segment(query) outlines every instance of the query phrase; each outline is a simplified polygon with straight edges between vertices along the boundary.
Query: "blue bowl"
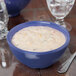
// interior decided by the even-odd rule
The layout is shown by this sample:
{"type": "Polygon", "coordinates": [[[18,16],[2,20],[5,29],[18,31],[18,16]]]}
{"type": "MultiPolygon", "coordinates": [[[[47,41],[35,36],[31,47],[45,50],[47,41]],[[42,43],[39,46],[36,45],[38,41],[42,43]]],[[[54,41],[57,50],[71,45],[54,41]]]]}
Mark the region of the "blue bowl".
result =
{"type": "Polygon", "coordinates": [[[32,68],[45,68],[53,64],[57,61],[58,61],[61,56],[64,52],[68,45],[70,41],[70,36],[67,30],[61,26],[51,22],[48,22],[44,21],[46,22],[42,21],[30,21],[32,22],[28,22],[20,24],[9,31],[8,35],[7,36],[7,41],[12,52],[16,57],[19,61],[28,66],[32,68]],[[58,30],[63,33],[66,39],[66,40],[65,44],[61,46],[61,47],[51,51],[45,52],[31,52],[22,50],[16,47],[12,44],[11,40],[14,34],[20,30],[26,27],[28,27],[29,26],[46,26],[51,27],[58,30]]]}
{"type": "Polygon", "coordinates": [[[12,17],[18,15],[23,8],[27,6],[27,4],[31,1],[29,0],[5,0],[6,5],[8,12],[8,14],[12,17]]]}

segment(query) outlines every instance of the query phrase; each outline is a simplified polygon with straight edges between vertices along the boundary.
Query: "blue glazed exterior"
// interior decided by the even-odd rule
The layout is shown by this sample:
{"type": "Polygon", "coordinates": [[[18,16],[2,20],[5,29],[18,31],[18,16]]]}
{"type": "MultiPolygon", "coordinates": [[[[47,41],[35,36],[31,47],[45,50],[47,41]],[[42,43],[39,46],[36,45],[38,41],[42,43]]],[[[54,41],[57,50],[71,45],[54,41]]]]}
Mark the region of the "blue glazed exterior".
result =
{"type": "Polygon", "coordinates": [[[26,6],[27,6],[27,4],[31,1],[29,0],[5,0],[6,5],[8,12],[9,15],[11,16],[15,16],[19,14],[22,9],[26,6]]]}
{"type": "Polygon", "coordinates": [[[64,52],[68,45],[70,40],[70,36],[67,30],[61,26],[51,22],[37,21],[33,21],[31,22],[23,23],[18,25],[18,26],[15,27],[11,30],[10,31],[7,36],[7,41],[11,50],[18,60],[24,64],[32,68],[45,68],[53,64],[57,61],[58,61],[61,56],[64,52]],[[23,28],[28,27],[29,26],[48,26],[56,29],[60,31],[65,35],[66,39],[66,41],[64,45],[57,49],[51,51],[45,52],[31,52],[22,50],[14,46],[11,41],[12,38],[15,33],[23,28]]]}

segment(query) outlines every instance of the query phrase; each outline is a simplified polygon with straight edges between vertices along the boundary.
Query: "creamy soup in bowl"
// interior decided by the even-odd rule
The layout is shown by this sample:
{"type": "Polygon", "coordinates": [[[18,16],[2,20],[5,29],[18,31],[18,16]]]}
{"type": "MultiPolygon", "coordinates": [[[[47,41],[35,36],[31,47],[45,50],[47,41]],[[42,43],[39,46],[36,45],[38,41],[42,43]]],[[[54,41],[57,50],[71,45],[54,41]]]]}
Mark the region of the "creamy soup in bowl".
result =
{"type": "Polygon", "coordinates": [[[43,52],[50,51],[56,49],[60,47],[64,44],[66,40],[64,35],[62,35],[64,34],[59,31],[53,28],[45,26],[29,26],[31,27],[27,27],[22,29],[16,33],[15,34],[12,38],[12,43],[17,47],[23,50],[25,50],[33,52],[43,52]]]}
{"type": "Polygon", "coordinates": [[[26,65],[31,68],[45,68],[53,64],[60,59],[60,58],[65,51],[70,41],[70,37],[69,33],[66,29],[61,26],[51,22],[41,21],[30,21],[32,22],[28,22],[20,24],[16,26],[10,30],[7,36],[7,41],[10,48],[10,49],[16,58],[22,63],[26,65]]]}

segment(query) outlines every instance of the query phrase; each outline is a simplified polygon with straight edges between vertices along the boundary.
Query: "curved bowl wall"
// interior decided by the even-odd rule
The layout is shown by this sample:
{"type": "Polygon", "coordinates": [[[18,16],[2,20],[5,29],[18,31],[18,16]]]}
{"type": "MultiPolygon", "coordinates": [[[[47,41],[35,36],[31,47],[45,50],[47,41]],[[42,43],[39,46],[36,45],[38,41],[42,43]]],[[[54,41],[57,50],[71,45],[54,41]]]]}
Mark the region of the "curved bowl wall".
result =
{"type": "Polygon", "coordinates": [[[23,8],[27,6],[27,4],[31,1],[29,0],[5,0],[6,5],[8,12],[8,13],[10,16],[14,16],[18,15],[23,8]]]}

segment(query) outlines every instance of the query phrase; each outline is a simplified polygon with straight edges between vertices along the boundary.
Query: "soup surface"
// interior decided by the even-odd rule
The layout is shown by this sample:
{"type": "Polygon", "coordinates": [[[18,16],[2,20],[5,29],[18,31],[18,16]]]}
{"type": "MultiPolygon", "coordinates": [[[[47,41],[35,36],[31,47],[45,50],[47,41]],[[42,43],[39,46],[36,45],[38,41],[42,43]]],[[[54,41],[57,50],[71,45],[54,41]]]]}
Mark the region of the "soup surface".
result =
{"type": "Polygon", "coordinates": [[[18,48],[22,49],[23,50],[34,52],[43,52],[50,51],[56,49],[60,47],[64,44],[66,40],[64,35],[62,35],[64,34],[59,31],[53,28],[52,28],[45,26],[29,26],[31,27],[27,27],[22,29],[15,33],[15,34],[12,39],[12,41],[13,45],[14,45],[18,48]]]}

